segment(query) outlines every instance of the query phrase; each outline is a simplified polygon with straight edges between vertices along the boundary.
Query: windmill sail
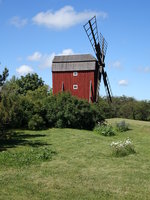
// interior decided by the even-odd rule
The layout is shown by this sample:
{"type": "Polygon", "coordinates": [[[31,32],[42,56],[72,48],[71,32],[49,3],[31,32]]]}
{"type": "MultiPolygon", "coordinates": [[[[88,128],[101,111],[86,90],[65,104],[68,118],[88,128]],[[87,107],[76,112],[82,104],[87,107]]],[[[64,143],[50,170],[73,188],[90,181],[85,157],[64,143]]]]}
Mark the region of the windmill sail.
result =
{"type": "MultiPolygon", "coordinates": [[[[101,57],[101,52],[99,40],[97,25],[96,18],[95,16],[87,22],[84,26],[85,31],[88,37],[93,49],[98,60],[98,63],[100,69],[101,57]]],[[[98,100],[99,94],[100,83],[101,79],[101,75],[99,70],[98,68],[97,75],[97,81],[96,96],[96,101],[98,100]]]]}
{"type": "Polygon", "coordinates": [[[96,18],[95,16],[87,22],[84,26],[84,28],[86,32],[90,42],[97,58],[99,62],[101,62],[100,57],[101,53],[99,39],[97,25],[96,18]]]}
{"type": "Polygon", "coordinates": [[[112,93],[109,80],[106,72],[104,72],[103,79],[106,93],[108,98],[111,103],[112,101],[112,93]]]}
{"type": "Polygon", "coordinates": [[[105,63],[104,63],[107,47],[107,43],[104,37],[100,33],[100,39],[99,41],[98,31],[97,27],[96,16],[95,16],[87,22],[84,26],[85,31],[88,37],[94,51],[98,61],[98,65],[97,78],[97,84],[96,99],[97,102],[99,94],[99,89],[102,75],[103,77],[104,84],[106,91],[106,93],[108,97],[110,102],[112,102],[111,94],[112,96],[112,94],[109,82],[107,75],[108,74],[104,71],[105,63]]]}

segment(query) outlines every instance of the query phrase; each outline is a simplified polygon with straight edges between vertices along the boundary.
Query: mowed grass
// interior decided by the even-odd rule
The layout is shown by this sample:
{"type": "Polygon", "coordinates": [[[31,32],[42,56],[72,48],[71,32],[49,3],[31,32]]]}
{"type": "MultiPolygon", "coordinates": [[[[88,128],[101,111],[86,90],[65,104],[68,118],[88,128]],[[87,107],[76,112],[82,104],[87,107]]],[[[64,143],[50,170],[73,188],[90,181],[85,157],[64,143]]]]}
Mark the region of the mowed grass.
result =
{"type": "MultiPolygon", "coordinates": [[[[130,125],[130,131],[119,133],[115,136],[109,137],[98,135],[91,131],[68,129],[51,129],[43,131],[17,131],[12,140],[8,143],[2,145],[0,155],[0,200],[37,200],[66,199],[70,200],[74,199],[79,200],[86,200],[105,199],[109,200],[134,199],[150,199],[150,122],[144,122],[128,120],[124,120],[130,125]],[[136,153],[125,157],[121,157],[117,158],[112,155],[112,151],[110,145],[112,141],[123,140],[128,137],[133,141],[135,147],[136,153]]],[[[122,119],[112,119],[108,122],[114,124],[122,119]]]]}

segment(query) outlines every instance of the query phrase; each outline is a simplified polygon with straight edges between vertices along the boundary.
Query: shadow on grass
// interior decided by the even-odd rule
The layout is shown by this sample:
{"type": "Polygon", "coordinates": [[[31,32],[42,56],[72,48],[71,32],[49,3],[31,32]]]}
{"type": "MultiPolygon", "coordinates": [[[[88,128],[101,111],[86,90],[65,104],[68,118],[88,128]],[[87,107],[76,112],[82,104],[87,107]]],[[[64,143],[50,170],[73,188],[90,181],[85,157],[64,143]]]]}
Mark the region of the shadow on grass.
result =
{"type": "Polygon", "coordinates": [[[40,138],[47,136],[44,134],[25,134],[22,132],[18,132],[12,131],[14,132],[9,132],[6,134],[10,137],[1,138],[0,141],[0,151],[5,151],[9,148],[14,148],[14,147],[22,145],[22,146],[26,146],[37,147],[50,145],[52,144],[47,144],[47,143],[40,140],[38,140],[37,139],[37,138],[42,137],[40,138]],[[35,141],[34,139],[35,139],[36,139],[35,141]]]}

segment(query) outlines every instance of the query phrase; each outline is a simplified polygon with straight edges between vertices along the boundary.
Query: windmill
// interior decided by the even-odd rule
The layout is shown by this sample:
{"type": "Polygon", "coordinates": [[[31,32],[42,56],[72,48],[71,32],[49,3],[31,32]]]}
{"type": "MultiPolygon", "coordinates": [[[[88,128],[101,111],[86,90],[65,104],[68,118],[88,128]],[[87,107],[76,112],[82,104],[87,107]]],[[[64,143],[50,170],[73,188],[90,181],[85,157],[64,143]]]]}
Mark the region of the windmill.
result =
{"type": "Polygon", "coordinates": [[[88,37],[94,51],[97,58],[98,63],[97,76],[97,80],[96,97],[96,101],[98,100],[99,94],[99,90],[101,82],[101,78],[103,77],[103,80],[107,96],[109,102],[112,102],[112,94],[110,84],[106,71],[104,70],[105,66],[105,59],[107,47],[107,43],[105,39],[101,33],[99,38],[98,32],[96,18],[96,16],[95,16],[87,22],[84,26],[85,31],[88,37]]]}

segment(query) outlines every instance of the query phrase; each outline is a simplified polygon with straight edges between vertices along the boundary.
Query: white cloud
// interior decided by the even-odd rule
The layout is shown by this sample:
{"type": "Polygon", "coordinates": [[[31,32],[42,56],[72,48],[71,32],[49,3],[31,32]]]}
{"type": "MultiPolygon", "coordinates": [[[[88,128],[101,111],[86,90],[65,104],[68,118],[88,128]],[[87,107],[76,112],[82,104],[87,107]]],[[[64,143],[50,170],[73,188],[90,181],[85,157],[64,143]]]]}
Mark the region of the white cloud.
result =
{"type": "MultiPolygon", "coordinates": [[[[53,53],[49,54],[47,54],[43,55],[41,60],[40,67],[43,68],[51,67],[52,65],[52,63],[53,59],[56,54],[54,51],[53,53]]],[[[65,49],[60,53],[57,55],[70,55],[74,54],[73,50],[71,49],[65,49]]]]}
{"type": "Polygon", "coordinates": [[[37,62],[39,61],[39,67],[41,68],[45,68],[50,67],[53,59],[55,55],[55,53],[49,54],[43,54],[39,52],[34,52],[33,54],[27,57],[27,59],[28,61],[37,62]]]}
{"type": "Polygon", "coordinates": [[[19,75],[23,76],[29,73],[33,73],[34,71],[31,67],[26,65],[24,65],[20,66],[20,67],[16,69],[16,71],[19,75]]]}
{"type": "Polygon", "coordinates": [[[65,6],[61,8],[61,9],[54,12],[51,10],[49,10],[45,12],[41,12],[34,16],[32,19],[33,22],[38,25],[42,25],[48,28],[52,28],[59,29],[68,28],[75,25],[83,22],[86,20],[87,20],[95,15],[96,15],[102,18],[103,19],[107,18],[108,14],[105,12],[98,12],[90,11],[76,12],[72,6],[65,6]]]}
{"type": "Polygon", "coordinates": [[[58,55],[73,55],[74,53],[72,49],[65,49],[62,51],[63,52],[58,55]]]}
{"type": "Polygon", "coordinates": [[[26,19],[22,19],[18,16],[14,16],[14,17],[10,19],[10,23],[18,28],[22,27],[26,25],[28,20],[26,19]]]}
{"type": "MultiPolygon", "coordinates": [[[[52,61],[54,57],[56,54],[55,52],[54,52],[50,54],[43,54],[39,52],[34,52],[32,55],[27,57],[27,60],[32,61],[39,61],[39,67],[42,68],[50,68],[52,65],[52,61]]],[[[70,55],[74,54],[73,50],[68,48],[69,49],[65,49],[60,53],[57,55],[70,55]]]]}
{"type": "Polygon", "coordinates": [[[19,56],[18,58],[17,56],[17,61],[19,62],[23,60],[23,58],[19,56]]]}
{"type": "Polygon", "coordinates": [[[141,72],[148,73],[150,73],[150,67],[148,66],[146,67],[140,67],[137,69],[141,72]]]}
{"type": "Polygon", "coordinates": [[[128,81],[126,80],[121,80],[117,83],[121,86],[127,86],[128,85],[128,81]]]}
{"type": "Polygon", "coordinates": [[[111,62],[108,64],[110,68],[111,67],[117,69],[122,69],[122,65],[120,61],[118,60],[111,62]]]}
{"type": "Polygon", "coordinates": [[[47,54],[43,55],[39,66],[41,68],[50,68],[52,65],[52,61],[55,55],[55,53],[51,53],[53,54],[47,54]]]}
{"type": "Polygon", "coordinates": [[[145,73],[149,73],[150,71],[150,67],[145,67],[144,70],[145,73]]]}
{"type": "Polygon", "coordinates": [[[112,66],[115,68],[121,68],[121,62],[119,60],[115,60],[117,61],[113,62],[112,66]]]}
{"type": "Polygon", "coordinates": [[[27,59],[30,61],[39,61],[41,59],[42,55],[40,52],[34,52],[30,57],[29,55],[27,59]]]}

